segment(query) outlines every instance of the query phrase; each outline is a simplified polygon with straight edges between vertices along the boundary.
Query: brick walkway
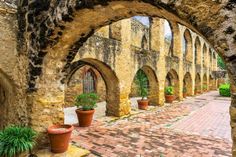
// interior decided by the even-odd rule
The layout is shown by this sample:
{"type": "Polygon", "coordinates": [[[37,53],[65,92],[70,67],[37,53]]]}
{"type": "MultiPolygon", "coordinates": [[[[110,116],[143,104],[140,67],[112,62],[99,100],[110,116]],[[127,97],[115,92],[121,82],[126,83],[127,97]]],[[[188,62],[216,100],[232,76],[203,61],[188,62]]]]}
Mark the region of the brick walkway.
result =
{"type": "Polygon", "coordinates": [[[102,120],[96,120],[90,128],[77,128],[73,133],[72,143],[91,151],[90,157],[96,156],[113,157],[160,157],[158,156],[167,157],[219,157],[230,156],[231,150],[231,146],[229,120],[228,110],[230,102],[228,99],[218,97],[216,92],[212,92],[192,98],[189,98],[182,102],[162,107],[155,108],[151,110],[139,113],[126,118],[106,122],[102,120]]]}

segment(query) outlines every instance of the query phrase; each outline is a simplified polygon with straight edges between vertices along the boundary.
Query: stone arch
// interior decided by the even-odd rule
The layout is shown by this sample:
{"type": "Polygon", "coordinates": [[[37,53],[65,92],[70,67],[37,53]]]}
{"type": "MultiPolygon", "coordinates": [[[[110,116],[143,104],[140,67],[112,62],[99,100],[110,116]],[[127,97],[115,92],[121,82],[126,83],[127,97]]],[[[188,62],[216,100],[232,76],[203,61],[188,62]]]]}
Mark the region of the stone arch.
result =
{"type": "Polygon", "coordinates": [[[211,90],[215,90],[216,86],[216,82],[212,75],[209,75],[209,89],[211,90]]]}
{"type": "Polygon", "coordinates": [[[164,21],[164,33],[165,45],[166,55],[171,56],[175,55],[173,53],[173,45],[174,47],[173,42],[174,44],[173,29],[172,25],[166,18],[164,21]]]}
{"type": "Polygon", "coordinates": [[[201,57],[200,59],[201,53],[201,43],[199,37],[197,36],[195,40],[195,64],[201,64],[201,57]]]}
{"type": "Polygon", "coordinates": [[[147,39],[145,35],[143,35],[141,43],[141,48],[142,48],[147,50],[148,48],[148,43],[147,39]]]}
{"type": "Polygon", "coordinates": [[[179,77],[177,72],[173,69],[172,69],[167,73],[166,78],[165,86],[173,86],[174,88],[174,94],[176,97],[177,99],[180,94],[179,91],[179,77]]]}
{"type": "Polygon", "coordinates": [[[185,88],[186,88],[187,95],[190,95],[188,96],[192,95],[193,87],[192,78],[190,73],[188,72],[184,75],[183,86],[185,88]]]}
{"type": "Polygon", "coordinates": [[[200,94],[201,92],[201,77],[199,73],[197,73],[195,77],[195,94],[200,94]]]}
{"type": "Polygon", "coordinates": [[[184,39],[186,43],[185,45],[185,49],[184,58],[187,58],[185,59],[192,62],[192,44],[193,46],[192,41],[192,37],[190,32],[187,28],[184,33],[184,39]]]}
{"type": "Polygon", "coordinates": [[[205,73],[203,76],[203,89],[205,92],[208,88],[207,75],[205,73]]]}
{"type": "MultiPolygon", "coordinates": [[[[148,79],[148,99],[150,100],[149,103],[151,105],[160,105],[158,104],[159,102],[159,82],[155,72],[150,66],[146,65],[145,65],[138,70],[142,70],[144,72],[148,79]]],[[[135,88],[135,83],[134,79],[131,86],[133,86],[131,87],[135,88]]],[[[137,96],[132,94],[131,96],[137,96]]],[[[138,72],[137,70],[136,74],[138,72]]],[[[136,89],[132,89],[134,90],[136,89]]]]}
{"type": "Polygon", "coordinates": [[[96,69],[101,75],[105,83],[106,87],[106,103],[107,101],[106,110],[106,115],[109,115],[118,116],[119,110],[120,98],[119,81],[114,71],[105,63],[95,59],[89,58],[83,58],[78,61],[74,62],[73,63],[68,73],[68,78],[67,76],[66,82],[68,83],[73,75],[77,70],[85,65],[88,65],[96,69]]]}

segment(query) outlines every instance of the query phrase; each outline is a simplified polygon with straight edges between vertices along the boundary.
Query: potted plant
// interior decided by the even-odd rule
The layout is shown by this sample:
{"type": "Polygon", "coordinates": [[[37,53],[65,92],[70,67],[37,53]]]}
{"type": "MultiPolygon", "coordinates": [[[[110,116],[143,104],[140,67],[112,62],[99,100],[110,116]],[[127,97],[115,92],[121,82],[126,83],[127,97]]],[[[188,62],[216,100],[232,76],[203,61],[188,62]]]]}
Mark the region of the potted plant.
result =
{"type": "Polygon", "coordinates": [[[147,99],[148,93],[147,85],[148,79],[144,72],[140,70],[137,72],[136,79],[136,83],[138,87],[139,94],[142,98],[141,100],[137,100],[138,104],[138,108],[142,110],[146,110],[148,108],[149,100],[147,99]]]}
{"type": "Polygon", "coordinates": [[[95,107],[97,107],[96,102],[97,102],[99,98],[97,94],[95,93],[85,93],[76,97],[75,106],[77,106],[77,108],[76,112],[78,119],[80,128],[81,127],[87,127],[91,125],[93,117],[93,115],[95,111],[95,107]]]}
{"type": "Polygon", "coordinates": [[[54,126],[50,126],[47,130],[49,137],[50,142],[51,152],[56,153],[62,153],[66,152],[69,146],[69,142],[70,140],[71,134],[74,128],[72,125],[52,125],[54,126]]]}
{"type": "Polygon", "coordinates": [[[165,99],[167,103],[172,103],[174,100],[175,99],[174,94],[174,88],[171,86],[167,86],[165,89],[165,99]]]}
{"type": "Polygon", "coordinates": [[[187,96],[187,88],[185,87],[183,87],[183,97],[186,98],[187,96]]]}
{"type": "Polygon", "coordinates": [[[207,85],[203,85],[203,91],[206,92],[207,92],[207,85]]]}
{"type": "Polygon", "coordinates": [[[34,130],[28,127],[16,126],[10,126],[8,127],[7,127],[1,131],[0,132],[0,156],[3,157],[14,157],[18,156],[23,153],[28,152],[29,152],[29,154],[33,156],[33,154],[31,154],[31,152],[33,148],[36,143],[35,141],[37,134],[34,130]]]}

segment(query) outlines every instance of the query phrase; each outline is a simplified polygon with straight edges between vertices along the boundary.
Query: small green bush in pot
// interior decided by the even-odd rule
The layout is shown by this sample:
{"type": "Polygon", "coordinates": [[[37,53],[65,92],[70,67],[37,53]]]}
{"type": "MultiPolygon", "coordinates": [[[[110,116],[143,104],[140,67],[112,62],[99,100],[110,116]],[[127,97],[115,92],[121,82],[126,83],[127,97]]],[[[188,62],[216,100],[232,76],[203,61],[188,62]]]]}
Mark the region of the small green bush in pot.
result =
{"type": "Polygon", "coordinates": [[[173,102],[175,98],[174,94],[174,90],[173,86],[167,86],[165,89],[165,99],[167,103],[172,103],[173,102]]]}
{"type": "Polygon", "coordinates": [[[174,90],[173,86],[167,86],[165,89],[165,94],[168,95],[174,95],[174,90]]]}
{"type": "Polygon", "coordinates": [[[221,96],[230,97],[231,96],[230,89],[230,84],[226,83],[227,84],[221,84],[219,88],[219,92],[221,96]]]}
{"type": "Polygon", "coordinates": [[[94,110],[97,106],[96,104],[99,98],[97,94],[95,93],[83,93],[76,97],[75,106],[77,106],[77,108],[83,110],[83,111],[94,110]]]}
{"type": "Polygon", "coordinates": [[[0,132],[0,156],[3,157],[14,157],[18,156],[22,153],[29,152],[31,153],[31,151],[36,143],[35,138],[36,140],[37,134],[33,129],[32,129],[28,127],[16,126],[11,126],[7,127],[1,131],[0,132]]]}
{"type": "Polygon", "coordinates": [[[76,97],[75,103],[75,107],[76,105],[78,109],[77,108],[76,112],[78,119],[80,128],[81,127],[87,127],[91,125],[93,117],[95,110],[94,110],[97,106],[96,104],[99,98],[97,94],[95,93],[85,93],[76,97]]]}

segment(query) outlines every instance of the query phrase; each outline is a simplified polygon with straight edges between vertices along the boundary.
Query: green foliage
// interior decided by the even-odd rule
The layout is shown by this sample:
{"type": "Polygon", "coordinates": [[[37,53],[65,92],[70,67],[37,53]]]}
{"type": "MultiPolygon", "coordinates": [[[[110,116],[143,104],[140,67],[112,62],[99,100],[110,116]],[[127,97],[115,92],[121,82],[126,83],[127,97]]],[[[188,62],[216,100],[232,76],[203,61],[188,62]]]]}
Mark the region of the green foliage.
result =
{"type": "Polygon", "coordinates": [[[95,93],[83,93],[76,97],[75,106],[76,106],[80,109],[85,110],[83,111],[93,110],[96,106],[97,108],[96,102],[97,102],[99,98],[97,94],[95,93]]]}
{"type": "Polygon", "coordinates": [[[203,89],[206,90],[207,90],[207,85],[203,85],[203,89]]]}
{"type": "Polygon", "coordinates": [[[219,88],[219,92],[221,96],[230,97],[231,96],[230,89],[230,84],[226,84],[228,83],[224,84],[221,84],[219,88]]]}
{"type": "Polygon", "coordinates": [[[174,90],[173,86],[167,86],[165,89],[165,94],[168,95],[174,95],[174,90]]]}
{"type": "Polygon", "coordinates": [[[226,70],[226,66],[223,60],[219,55],[217,59],[218,67],[221,68],[222,70],[226,70]]]}
{"type": "Polygon", "coordinates": [[[135,83],[138,85],[139,93],[143,100],[145,97],[147,97],[148,93],[148,86],[147,88],[148,83],[148,79],[145,73],[141,70],[139,70],[136,75],[135,79],[135,83]]]}
{"type": "Polygon", "coordinates": [[[0,156],[3,157],[13,157],[17,156],[22,153],[27,151],[31,151],[33,147],[35,144],[35,139],[37,135],[37,133],[33,130],[32,129],[27,127],[14,126],[10,126],[4,129],[5,130],[0,131],[0,156]]]}
{"type": "Polygon", "coordinates": [[[183,87],[183,93],[186,93],[187,92],[187,88],[185,87],[183,87]]]}

